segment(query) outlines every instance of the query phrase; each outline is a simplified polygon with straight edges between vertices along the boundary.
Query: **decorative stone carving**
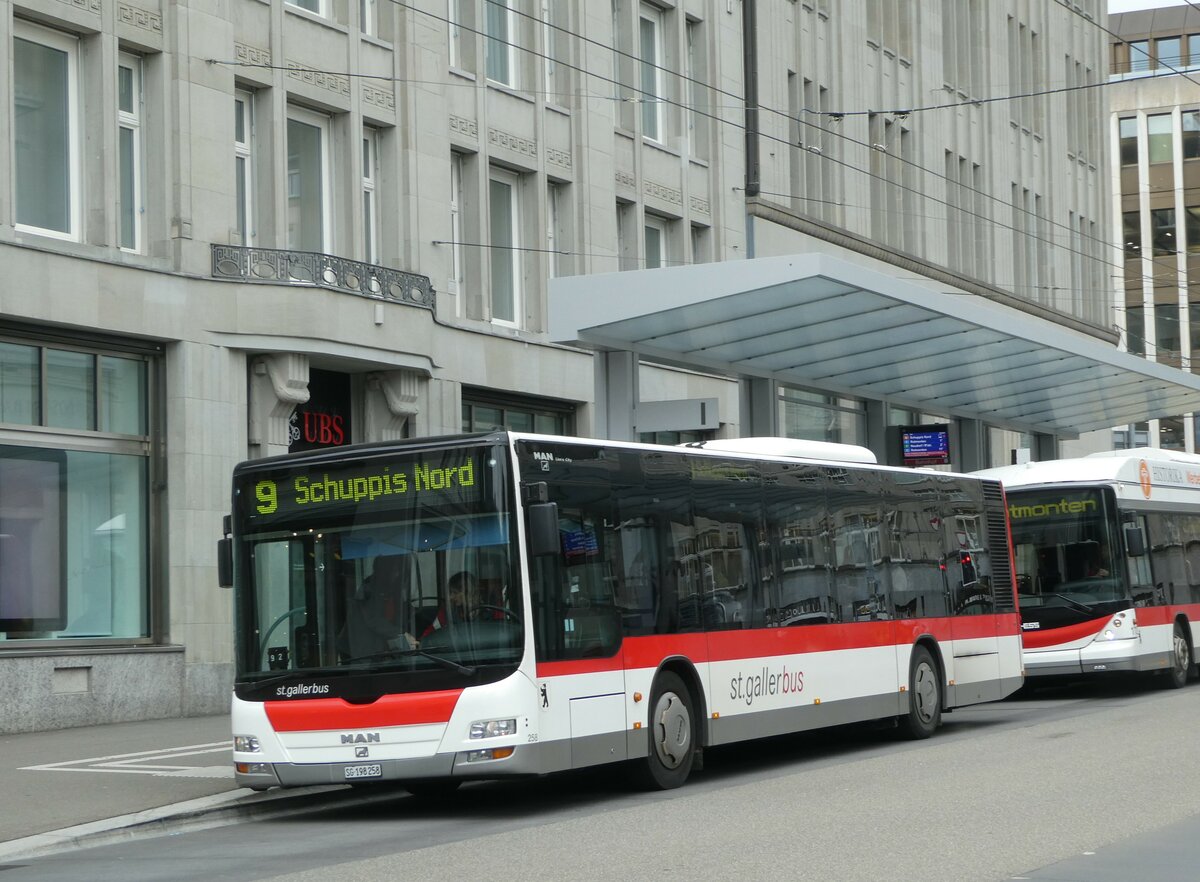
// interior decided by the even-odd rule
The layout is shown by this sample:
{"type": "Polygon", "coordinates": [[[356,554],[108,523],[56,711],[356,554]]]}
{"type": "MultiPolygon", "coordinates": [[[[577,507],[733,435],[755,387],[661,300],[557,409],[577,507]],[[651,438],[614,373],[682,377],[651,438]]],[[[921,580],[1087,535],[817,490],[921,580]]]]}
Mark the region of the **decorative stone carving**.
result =
{"type": "Polygon", "coordinates": [[[478,126],[475,121],[452,115],[449,118],[450,130],[473,140],[478,140],[478,126]]]}
{"type": "Polygon", "coordinates": [[[288,77],[315,87],[335,93],[347,98],[350,96],[349,77],[339,74],[322,71],[296,61],[288,60],[286,64],[288,77]]]}
{"type": "Polygon", "coordinates": [[[235,42],[234,47],[236,60],[246,64],[269,66],[271,63],[271,54],[269,50],[238,42],[235,42]]]}
{"type": "Polygon", "coordinates": [[[520,153],[534,159],[538,157],[538,150],[535,142],[497,129],[488,129],[488,143],[520,153]]]}
{"type": "Polygon", "coordinates": [[[157,33],[161,35],[162,31],[162,20],[161,15],[147,10],[121,3],[118,7],[118,17],[121,22],[141,29],[157,33]]]}

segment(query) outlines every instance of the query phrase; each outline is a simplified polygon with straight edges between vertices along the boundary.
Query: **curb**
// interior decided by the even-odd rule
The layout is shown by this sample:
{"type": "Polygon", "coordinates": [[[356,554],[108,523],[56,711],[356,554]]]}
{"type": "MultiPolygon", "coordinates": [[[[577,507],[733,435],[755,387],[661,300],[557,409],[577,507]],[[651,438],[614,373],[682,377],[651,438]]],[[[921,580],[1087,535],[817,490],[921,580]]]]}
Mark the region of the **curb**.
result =
{"type": "Polygon", "coordinates": [[[394,798],[407,792],[400,789],[387,788],[385,792],[369,795],[347,785],[323,785],[283,790],[277,789],[261,792],[240,788],[223,793],[127,814],[0,843],[0,860],[42,857],[62,852],[175,833],[184,828],[195,830],[221,826],[243,819],[263,820],[345,805],[361,805],[394,798]]]}

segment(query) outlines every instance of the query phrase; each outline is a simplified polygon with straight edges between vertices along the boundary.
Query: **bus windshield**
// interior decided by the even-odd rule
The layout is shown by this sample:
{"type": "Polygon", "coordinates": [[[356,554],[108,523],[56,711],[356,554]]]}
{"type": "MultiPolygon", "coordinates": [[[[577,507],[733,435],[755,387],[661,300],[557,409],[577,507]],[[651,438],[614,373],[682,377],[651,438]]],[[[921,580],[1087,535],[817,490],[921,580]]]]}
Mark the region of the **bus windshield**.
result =
{"type": "MultiPolygon", "coordinates": [[[[270,471],[251,468],[235,477],[235,508],[242,525],[236,576],[239,692],[304,678],[318,679],[321,695],[351,697],[366,675],[391,674],[390,681],[377,687],[388,692],[413,691],[445,684],[498,679],[514,670],[524,649],[521,583],[514,576],[509,480],[503,447],[459,447],[362,458],[286,463],[270,471]]],[[[283,694],[270,687],[262,697],[283,694]]]]}
{"type": "Polygon", "coordinates": [[[1051,488],[1038,488],[1029,490],[1011,489],[1007,493],[1020,604],[1023,610],[1033,607],[1064,607],[1085,613],[1096,611],[1096,606],[1126,599],[1128,593],[1118,561],[1114,560],[1113,550],[1121,548],[1115,541],[1115,508],[1101,489],[1066,490],[1051,488]]]}

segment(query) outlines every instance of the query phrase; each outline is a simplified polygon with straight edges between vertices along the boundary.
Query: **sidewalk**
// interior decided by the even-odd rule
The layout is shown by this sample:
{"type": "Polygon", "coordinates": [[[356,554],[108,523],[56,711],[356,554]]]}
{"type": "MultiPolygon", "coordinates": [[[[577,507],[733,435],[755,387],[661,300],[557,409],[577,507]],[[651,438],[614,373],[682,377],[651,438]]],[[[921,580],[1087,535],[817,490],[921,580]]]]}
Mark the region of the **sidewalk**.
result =
{"type": "Polygon", "coordinates": [[[146,721],[0,736],[0,791],[6,810],[0,813],[0,859],[49,853],[188,824],[218,823],[231,818],[296,812],[317,804],[327,806],[352,798],[348,787],[317,787],[255,792],[237,786],[232,775],[230,717],[224,716],[146,721]]]}

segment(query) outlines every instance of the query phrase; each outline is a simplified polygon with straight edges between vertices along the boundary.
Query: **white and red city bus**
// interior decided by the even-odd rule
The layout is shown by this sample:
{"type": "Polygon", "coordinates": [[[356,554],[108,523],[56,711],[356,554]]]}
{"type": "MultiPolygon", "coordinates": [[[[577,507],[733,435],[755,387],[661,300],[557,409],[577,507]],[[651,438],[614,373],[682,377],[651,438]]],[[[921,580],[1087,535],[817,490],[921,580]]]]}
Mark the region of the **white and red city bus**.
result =
{"type": "Polygon", "coordinates": [[[1006,490],[1022,621],[1024,664],[1029,677],[1117,672],[1159,672],[1165,684],[1177,688],[1186,684],[1193,668],[1200,617],[1200,457],[1150,447],[986,470],[978,474],[1002,480],[1006,490]]]}
{"type": "Polygon", "coordinates": [[[929,737],[947,709],[1002,698],[1021,686],[1020,633],[1001,484],[976,477],[875,466],[864,449],[819,446],[820,460],[774,453],[754,456],[745,440],[715,450],[578,439],[501,432],[368,445],[247,462],[235,469],[229,535],[223,542],[223,583],[235,587],[237,669],[232,710],[236,779],[249,788],[400,780],[415,790],[452,786],[462,779],[537,774],[626,760],[650,787],[678,787],[705,746],[858,721],[895,719],[909,737],[929,737]]]}

